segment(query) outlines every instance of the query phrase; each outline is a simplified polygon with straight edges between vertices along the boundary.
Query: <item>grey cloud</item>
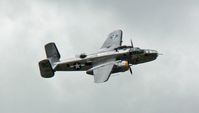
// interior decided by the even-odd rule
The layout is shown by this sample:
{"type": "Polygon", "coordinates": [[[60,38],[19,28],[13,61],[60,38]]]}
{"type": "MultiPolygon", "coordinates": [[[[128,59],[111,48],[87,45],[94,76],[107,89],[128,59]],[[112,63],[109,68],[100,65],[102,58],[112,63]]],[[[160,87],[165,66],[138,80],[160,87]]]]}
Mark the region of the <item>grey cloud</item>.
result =
{"type": "Polygon", "coordinates": [[[40,113],[47,112],[51,113],[60,112],[58,113],[70,112],[74,113],[81,112],[110,112],[127,113],[132,112],[143,113],[147,112],[152,113],[188,113],[186,112],[196,113],[199,111],[197,107],[199,102],[198,98],[198,72],[199,64],[196,60],[199,56],[197,52],[198,44],[198,21],[199,17],[198,12],[198,1],[163,1],[159,0],[147,1],[127,1],[65,1],[61,0],[55,1],[30,1],[20,0],[15,2],[2,0],[0,10],[0,37],[1,44],[0,48],[1,65],[0,88],[0,112],[7,113],[40,113]],[[51,79],[43,79],[40,77],[37,62],[45,57],[43,46],[46,42],[55,41],[63,58],[71,57],[80,52],[93,52],[101,46],[108,33],[119,28],[123,29],[124,33],[124,44],[129,44],[129,39],[132,38],[135,45],[144,48],[149,48],[156,49],[163,53],[156,61],[140,65],[133,66],[133,76],[130,76],[129,72],[120,73],[115,77],[111,77],[107,83],[101,84],[94,84],[92,76],[88,76],[83,72],[58,72],[55,78],[51,79]]]}

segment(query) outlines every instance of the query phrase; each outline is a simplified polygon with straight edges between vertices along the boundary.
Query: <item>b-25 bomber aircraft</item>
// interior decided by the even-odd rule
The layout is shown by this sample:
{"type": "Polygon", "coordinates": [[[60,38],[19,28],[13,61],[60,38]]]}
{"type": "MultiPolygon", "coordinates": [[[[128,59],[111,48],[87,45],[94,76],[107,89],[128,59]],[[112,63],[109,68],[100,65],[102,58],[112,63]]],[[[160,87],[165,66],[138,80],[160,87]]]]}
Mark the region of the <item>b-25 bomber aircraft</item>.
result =
{"type": "Polygon", "coordinates": [[[84,53],[81,54],[77,57],[71,59],[61,60],[60,59],[60,55],[56,46],[55,43],[52,42],[45,45],[45,50],[47,58],[39,62],[39,65],[41,76],[45,78],[49,78],[53,77],[55,72],[58,71],[86,71],[87,74],[95,76],[94,77],[94,82],[97,83],[102,83],[108,81],[108,80],[111,75],[112,74],[120,72],[124,72],[129,70],[132,75],[132,71],[131,66],[134,65],[147,62],[152,61],[156,59],[159,53],[155,50],[145,49],[141,49],[137,47],[134,47],[132,41],[131,42],[131,46],[122,45],[122,30],[116,30],[109,34],[108,37],[102,46],[99,51],[93,54],[88,54],[88,55],[84,53]]]}

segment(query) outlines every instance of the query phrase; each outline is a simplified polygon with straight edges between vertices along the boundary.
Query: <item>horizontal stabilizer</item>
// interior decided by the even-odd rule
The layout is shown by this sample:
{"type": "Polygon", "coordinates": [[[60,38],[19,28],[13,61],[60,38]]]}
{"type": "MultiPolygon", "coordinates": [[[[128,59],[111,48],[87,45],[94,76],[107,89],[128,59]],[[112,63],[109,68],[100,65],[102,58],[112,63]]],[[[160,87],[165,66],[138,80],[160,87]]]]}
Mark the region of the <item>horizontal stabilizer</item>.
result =
{"type": "Polygon", "coordinates": [[[49,60],[47,59],[40,61],[39,64],[40,72],[42,77],[45,78],[50,78],[54,76],[54,72],[51,65],[49,60]]]}

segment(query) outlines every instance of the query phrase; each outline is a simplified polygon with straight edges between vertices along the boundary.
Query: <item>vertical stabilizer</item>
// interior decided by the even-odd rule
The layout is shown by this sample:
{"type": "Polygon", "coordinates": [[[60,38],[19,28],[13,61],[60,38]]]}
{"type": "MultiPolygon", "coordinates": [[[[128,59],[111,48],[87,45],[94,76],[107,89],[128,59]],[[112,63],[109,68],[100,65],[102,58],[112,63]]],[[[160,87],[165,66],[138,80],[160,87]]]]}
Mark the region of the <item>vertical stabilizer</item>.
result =
{"type": "Polygon", "coordinates": [[[50,78],[54,76],[54,74],[55,70],[53,69],[55,65],[56,62],[59,62],[60,58],[60,55],[58,50],[55,44],[55,43],[52,42],[45,45],[45,50],[47,59],[45,59],[39,62],[40,73],[42,77],[46,78],[50,78]]]}
{"type": "Polygon", "coordinates": [[[58,62],[60,58],[60,54],[54,42],[52,42],[45,45],[45,47],[46,55],[49,60],[52,66],[55,62],[58,62]]]}

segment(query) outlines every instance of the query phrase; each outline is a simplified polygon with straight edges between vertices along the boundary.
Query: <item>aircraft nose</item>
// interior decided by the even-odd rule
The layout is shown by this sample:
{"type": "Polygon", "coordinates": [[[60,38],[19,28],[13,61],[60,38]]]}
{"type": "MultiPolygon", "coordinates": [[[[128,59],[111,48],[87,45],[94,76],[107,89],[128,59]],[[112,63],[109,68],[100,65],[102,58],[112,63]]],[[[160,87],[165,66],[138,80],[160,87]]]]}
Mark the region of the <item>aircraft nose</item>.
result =
{"type": "Polygon", "coordinates": [[[157,58],[159,54],[158,55],[158,51],[154,50],[150,50],[150,54],[154,56],[155,60],[157,58]]]}
{"type": "Polygon", "coordinates": [[[147,49],[146,51],[145,49],[145,54],[149,54],[147,55],[152,56],[153,59],[156,59],[157,58],[159,54],[158,51],[154,50],[151,50],[147,49]]]}
{"type": "Polygon", "coordinates": [[[157,58],[159,54],[158,53],[157,51],[156,53],[154,53],[156,58],[157,58]]]}
{"type": "Polygon", "coordinates": [[[153,50],[152,51],[154,52],[151,52],[157,56],[162,55],[164,54],[157,52],[159,51],[153,50]]]}
{"type": "Polygon", "coordinates": [[[156,57],[159,55],[158,52],[159,51],[153,50],[153,55],[154,53],[156,57]]]}
{"type": "Polygon", "coordinates": [[[151,53],[159,54],[157,53],[159,52],[155,50],[151,50],[151,53]]]}

